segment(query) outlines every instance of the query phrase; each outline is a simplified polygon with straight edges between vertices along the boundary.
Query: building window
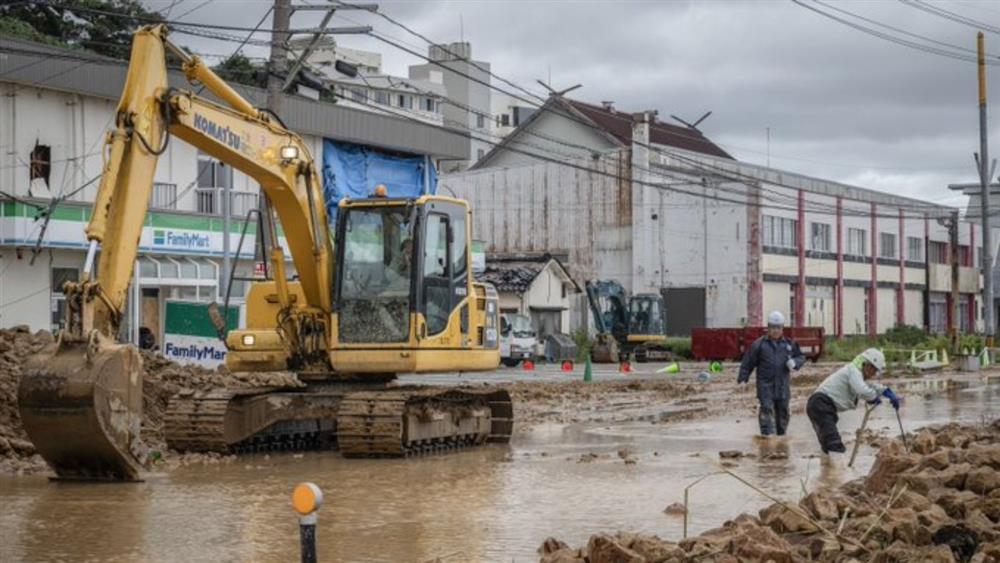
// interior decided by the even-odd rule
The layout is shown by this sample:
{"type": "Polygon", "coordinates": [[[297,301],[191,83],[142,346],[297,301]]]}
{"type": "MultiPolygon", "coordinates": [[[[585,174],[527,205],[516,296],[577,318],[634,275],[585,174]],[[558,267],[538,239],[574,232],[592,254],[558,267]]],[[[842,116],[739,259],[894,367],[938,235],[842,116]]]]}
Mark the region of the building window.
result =
{"type": "Polygon", "coordinates": [[[811,249],[816,251],[829,252],[831,248],[831,227],[829,224],[821,223],[811,223],[811,249]]]}
{"type": "Polygon", "coordinates": [[[510,115],[505,113],[505,114],[500,115],[500,125],[504,127],[506,127],[510,125],[510,115]]]}
{"type": "Polygon", "coordinates": [[[150,208],[157,209],[176,209],[177,197],[177,184],[169,183],[154,182],[152,196],[150,203],[150,208]]]}
{"type": "Polygon", "coordinates": [[[960,266],[965,267],[972,267],[972,262],[971,249],[969,245],[959,245],[959,256],[960,266]]]}
{"type": "Polygon", "coordinates": [[[915,237],[908,237],[908,254],[907,256],[908,260],[915,262],[923,262],[923,242],[921,238],[915,237]]]}
{"type": "Polygon", "coordinates": [[[29,156],[30,160],[29,173],[29,182],[39,179],[43,180],[46,186],[49,186],[51,167],[51,146],[36,143],[29,156]]]}
{"type": "Polygon", "coordinates": [[[197,179],[198,183],[196,211],[200,213],[213,214],[222,213],[220,191],[227,187],[232,188],[233,182],[232,168],[209,156],[199,153],[198,158],[198,170],[197,179]]]}
{"type": "Polygon", "coordinates": [[[389,92],[383,91],[375,91],[375,102],[382,105],[391,105],[391,97],[389,92]]]}
{"type": "Polygon", "coordinates": [[[485,128],[486,124],[486,120],[484,115],[481,114],[477,114],[477,128],[481,128],[479,129],[485,128]]]}
{"type": "Polygon", "coordinates": [[[884,258],[896,258],[896,235],[892,233],[880,233],[880,256],[884,258]]]}
{"type": "Polygon", "coordinates": [[[930,241],[928,245],[928,259],[929,263],[938,264],[949,264],[947,243],[942,242],[930,241]]]}
{"type": "Polygon", "coordinates": [[[848,227],[847,254],[854,256],[861,257],[867,256],[867,234],[865,229],[849,228],[848,227]]]}
{"type": "Polygon", "coordinates": [[[412,109],[412,97],[400,94],[398,97],[399,107],[407,109],[412,109]]]}
{"type": "Polygon", "coordinates": [[[351,92],[351,98],[355,101],[363,103],[367,101],[367,91],[360,89],[351,89],[350,94],[351,92]]]}
{"type": "Polygon", "coordinates": [[[947,329],[947,305],[946,298],[940,294],[931,294],[929,300],[928,306],[929,320],[929,331],[934,334],[939,334],[944,333],[947,329]]]}
{"type": "Polygon", "coordinates": [[[485,153],[483,149],[477,149],[477,160],[481,160],[484,156],[485,153]]]}
{"type": "Polygon", "coordinates": [[[53,333],[65,328],[66,300],[63,291],[63,287],[66,282],[79,280],[79,270],[76,268],[67,268],[53,267],[51,271],[51,326],[53,333]]]}
{"type": "Polygon", "coordinates": [[[763,238],[763,245],[771,247],[794,248],[797,246],[797,220],[783,217],[768,216],[764,215],[763,238]]]}
{"type": "Polygon", "coordinates": [[[428,112],[434,112],[434,110],[435,104],[433,99],[431,98],[425,98],[424,101],[424,110],[428,112]]]}

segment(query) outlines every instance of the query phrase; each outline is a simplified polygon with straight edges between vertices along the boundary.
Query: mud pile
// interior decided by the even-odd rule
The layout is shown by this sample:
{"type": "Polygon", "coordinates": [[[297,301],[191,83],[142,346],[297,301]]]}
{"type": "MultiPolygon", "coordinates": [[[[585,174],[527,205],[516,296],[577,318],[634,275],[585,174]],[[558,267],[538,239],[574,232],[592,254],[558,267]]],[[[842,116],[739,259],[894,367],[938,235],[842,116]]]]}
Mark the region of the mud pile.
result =
{"type": "MultiPolygon", "coordinates": [[[[283,372],[244,374],[230,374],[223,368],[212,370],[197,366],[177,364],[155,354],[143,351],[143,400],[142,438],[152,449],[166,454],[166,447],[163,432],[163,418],[170,398],[177,394],[205,391],[226,387],[301,386],[293,375],[283,372]]],[[[54,342],[52,335],[45,330],[32,334],[27,326],[19,326],[11,329],[0,330],[0,474],[23,474],[44,471],[47,467],[29,440],[21,424],[17,406],[17,390],[25,359],[54,342]]]]}
{"type": "Polygon", "coordinates": [[[47,467],[37,454],[23,429],[17,407],[17,390],[23,363],[25,359],[53,342],[53,337],[48,331],[42,331],[32,334],[28,326],[18,326],[11,329],[0,330],[0,473],[12,473],[41,470],[47,467]]]}
{"type": "Polygon", "coordinates": [[[991,424],[974,426],[953,424],[925,429],[911,437],[912,452],[906,454],[901,443],[894,440],[881,449],[868,476],[845,484],[835,490],[812,492],[796,505],[774,503],[755,516],[744,514],[698,536],[672,543],[653,536],[625,533],[593,535],[583,548],[574,549],[551,537],[538,549],[543,563],[679,562],[698,561],[853,561],[900,562],[1000,561],[1000,419],[991,424]]]}

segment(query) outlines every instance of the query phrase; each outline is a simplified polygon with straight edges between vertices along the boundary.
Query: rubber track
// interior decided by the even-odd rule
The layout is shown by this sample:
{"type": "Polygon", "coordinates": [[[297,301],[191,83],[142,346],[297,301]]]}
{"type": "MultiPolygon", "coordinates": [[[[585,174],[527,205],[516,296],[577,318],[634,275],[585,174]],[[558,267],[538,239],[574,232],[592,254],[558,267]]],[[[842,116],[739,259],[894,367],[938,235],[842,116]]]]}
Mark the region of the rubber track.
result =
{"type": "Polygon", "coordinates": [[[337,426],[337,437],[339,448],[345,457],[403,457],[438,453],[480,445],[486,441],[502,443],[509,442],[512,430],[513,416],[511,400],[508,391],[478,392],[463,390],[433,391],[388,391],[353,393],[346,396],[341,404],[337,426]],[[490,411],[491,428],[487,435],[475,434],[453,435],[432,439],[416,440],[409,437],[404,423],[410,408],[417,408],[426,401],[431,401],[439,406],[451,404],[452,409],[466,409],[476,406],[487,406],[490,411]]]}

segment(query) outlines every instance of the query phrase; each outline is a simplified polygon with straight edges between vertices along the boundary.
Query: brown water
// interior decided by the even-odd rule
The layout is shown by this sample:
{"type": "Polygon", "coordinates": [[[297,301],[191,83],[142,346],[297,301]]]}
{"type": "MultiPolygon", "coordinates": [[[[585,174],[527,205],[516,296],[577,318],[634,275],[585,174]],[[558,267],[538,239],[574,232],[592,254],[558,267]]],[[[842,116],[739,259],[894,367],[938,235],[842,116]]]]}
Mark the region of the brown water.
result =
{"type": "MultiPolygon", "coordinates": [[[[44,477],[0,478],[0,561],[288,561],[298,559],[297,520],[289,508],[289,493],[299,481],[314,481],[325,491],[326,501],[319,514],[319,559],[329,561],[425,561],[440,557],[446,561],[536,561],[536,548],[550,534],[578,546],[593,532],[621,530],[644,531],[677,540],[682,534],[682,517],[662,514],[664,506],[683,499],[683,487],[714,469],[698,452],[715,461],[718,450],[733,449],[756,452],[760,457],[741,460],[735,471],[774,495],[791,499],[821,484],[833,485],[866,473],[873,459],[865,447],[855,469],[819,461],[814,437],[803,412],[794,412],[788,440],[763,444],[754,442],[756,419],[705,420],[670,424],[540,425],[517,435],[511,445],[430,458],[403,460],[343,460],[335,453],[243,457],[229,464],[191,466],[150,475],[145,483],[126,485],[50,483],[44,477]],[[625,446],[634,451],[638,464],[626,465],[616,452],[625,446]],[[760,454],[787,450],[788,459],[764,459],[760,454]],[[589,463],[577,462],[582,453],[605,455],[589,463]]],[[[1000,385],[928,386],[910,388],[903,414],[906,429],[949,420],[976,422],[985,414],[1000,412],[1000,385]]],[[[742,512],[758,510],[769,502],[729,477],[716,474],[691,490],[691,533],[698,533],[742,512]]],[[[889,407],[878,408],[869,427],[896,434],[896,421],[889,407]]],[[[859,410],[842,417],[840,428],[854,430],[861,419],[859,410]]]]}

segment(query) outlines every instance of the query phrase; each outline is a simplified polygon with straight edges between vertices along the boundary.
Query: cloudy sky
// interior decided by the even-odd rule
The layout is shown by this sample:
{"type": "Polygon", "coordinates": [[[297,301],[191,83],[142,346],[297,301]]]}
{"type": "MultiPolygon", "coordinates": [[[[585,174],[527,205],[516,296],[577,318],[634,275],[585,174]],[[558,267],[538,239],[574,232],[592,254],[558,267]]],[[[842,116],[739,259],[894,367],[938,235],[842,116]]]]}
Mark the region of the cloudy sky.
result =
{"type": "MultiPolygon", "coordinates": [[[[948,183],[976,180],[972,154],[978,150],[978,119],[975,63],[923,52],[868,35],[787,1],[574,2],[568,1],[507,1],[378,2],[382,11],[435,41],[470,40],[475,59],[490,62],[495,73],[533,91],[541,90],[535,79],[551,80],[556,89],[582,84],[572,95],[589,103],[612,99],[621,110],[657,109],[663,120],[674,114],[691,121],[712,110],[701,130],[741,160],[763,164],[767,159],[766,130],[771,128],[770,161],[774,167],[950,204],[963,203],[945,188],[948,183]]],[[[834,6],[897,29],[878,28],[885,33],[928,45],[924,38],[975,51],[975,30],[893,0],[843,3],[834,6]]],[[[268,11],[269,0],[143,0],[151,8],[170,11],[170,19],[251,27],[268,11]]],[[[335,26],[367,25],[416,51],[426,52],[426,43],[373,14],[343,10],[332,20],[335,26]]],[[[385,72],[405,76],[409,65],[423,61],[367,36],[344,36],[341,45],[382,52],[385,72]]],[[[1000,29],[1000,2],[951,0],[936,5],[1000,29]]],[[[178,41],[208,54],[228,54],[236,47],[235,43],[177,36],[178,41]]],[[[990,103],[1000,102],[1000,66],[988,66],[990,103]]],[[[320,14],[300,12],[293,17],[292,28],[317,26],[320,14]]],[[[987,52],[1000,55],[1000,33],[986,33],[987,52]]],[[[874,26],[828,7],[805,0],[815,7],[862,25],[874,26]]],[[[251,56],[266,56],[266,47],[248,46],[244,51],[251,56]]],[[[1000,146],[991,129],[992,154],[1000,155],[1000,146]]]]}

